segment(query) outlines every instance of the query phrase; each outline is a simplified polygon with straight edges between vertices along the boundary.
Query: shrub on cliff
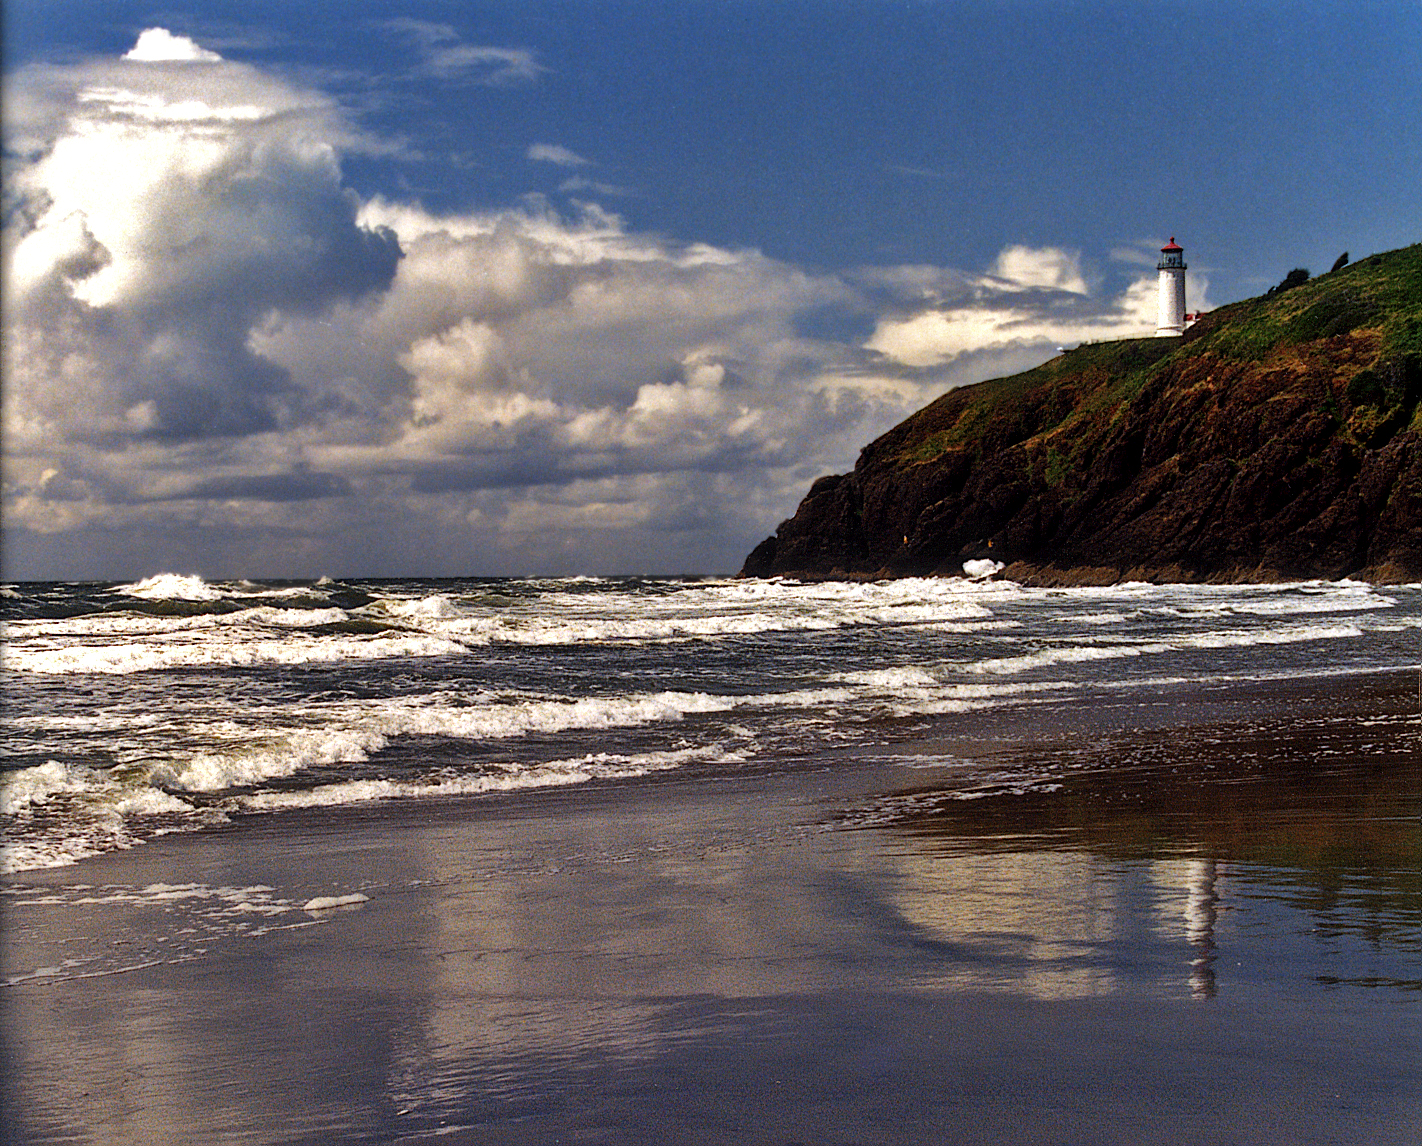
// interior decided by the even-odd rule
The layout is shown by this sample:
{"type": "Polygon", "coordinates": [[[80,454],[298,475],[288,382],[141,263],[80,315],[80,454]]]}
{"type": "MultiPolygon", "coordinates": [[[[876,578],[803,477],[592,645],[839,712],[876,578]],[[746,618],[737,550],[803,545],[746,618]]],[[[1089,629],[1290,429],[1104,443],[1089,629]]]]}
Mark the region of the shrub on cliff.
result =
{"type": "Polygon", "coordinates": [[[1310,272],[1304,268],[1293,268],[1280,283],[1265,293],[1269,295],[1279,294],[1301,285],[1309,280],[1310,272]]]}

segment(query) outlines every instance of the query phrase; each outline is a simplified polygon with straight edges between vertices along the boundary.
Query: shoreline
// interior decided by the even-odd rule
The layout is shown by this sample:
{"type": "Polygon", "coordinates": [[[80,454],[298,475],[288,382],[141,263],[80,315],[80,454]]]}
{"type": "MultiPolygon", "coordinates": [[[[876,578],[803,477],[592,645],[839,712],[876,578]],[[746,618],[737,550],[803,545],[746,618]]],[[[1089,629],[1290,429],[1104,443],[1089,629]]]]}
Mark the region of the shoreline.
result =
{"type": "Polygon", "coordinates": [[[71,969],[1,987],[8,1141],[171,1142],[713,1143],[786,1140],[825,1143],[1026,1140],[1127,1143],[1188,1138],[1410,1142],[1422,1124],[1422,1034],[1414,1021],[1422,979],[1422,889],[1408,882],[1421,786],[1399,779],[1413,698],[1407,673],[1282,684],[1074,712],[969,713],[929,735],[867,751],[824,752],[781,767],[700,768],[465,802],[381,804],[250,816],[210,832],[161,837],[135,850],[9,878],[5,907],[5,978],[73,961],[71,969]],[[1030,760],[1061,763],[1056,790],[1010,791],[1012,767],[1030,760]],[[978,799],[946,800],[972,768],[1002,789],[978,799]],[[1306,844],[1288,855],[1255,846],[1293,834],[1306,844]],[[1212,799],[1177,807],[1196,776],[1212,799]],[[1310,785],[1298,760],[1317,763],[1328,782],[1310,785]]]}
{"type": "MultiPolygon", "coordinates": [[[[1135,583],[1192,586],[1270,586],[1322,582],[1326,583],[1353,582],[1392,587],[1419,585],[1418,573],[1393,563],[1368,567],[1340,576],[1304,573],[1288,574],[1276,569],[1261,567],[1236,567],[1220,570],[1193,572],[1178,565],[1092,566],[1068,566],[1015,560],[987,577],[970,577],[960,569],[942,568],[930,571],[901,572],[887,565],[873,572],[849,571],[837,567],[831,570],[785,570],[770,574],[748,573],[743,570],[734,577],[747,580],[769,580],[780,579],[816,583],[829,582],[870,583],[882,581],[938,578],[1013,582],[1028,588],[1096,588],[1135,583]]],[[[979,558],[992,556],[986,550],[979,558]]]]}
{"type": "MultiPolygon", "coordinates": [[[[581,793],[635,791],[639,786],[677,780],[714,780],[796,768],[791,759],[752,757],[729,766],[704,761],[628,776],[471,794],[377,797],[345,803],[298,805],[225,812],[221,822],[148,834],[126,847],[88,855],[68,863],[0,871],[0,887],[43,878],[42,873],[53,872],[58,878],[114,857],[141,851],[159,840],[232,831],[271,819],[321,825],[331,820],[330,829],[337,832],[344,817],[461,816],[494,807],[502,814],[516,814],[521,802],[563,794],[576,801],[581,793]]],[[[1373,703],[1368,697],[1377,695],[1380,710],[1404,721],[1410,711],[1422,751],[1422,664],[1414,685],[1411,669],[1380,670],[1342,666],[1303,676],[1162,682],[1160,696],[1148,699],[1142,686],[1115,686],[1095,699],[1110,698],[1112,711],[1132,711],[1132,735],[1178,719],[1163,710],[1159,697],[1190,711],[1191,722],[1225,721],[1271,703],[1297,708],[1301,696],[1316,704],[1335,707],[1340,688],[1360,711],[1373,703]]],[[[879,747],[821,745],[814,755],[835,762],[864,755],[882,761],[934,754],[962,739],[968,752],[1001,754],[997,739],[1023,752],[1049,745],[1074,731],[1095,736],[1107,729],[1100,711],[1074,694],[1061,704],[1049,694],[1034,702],[971,709],[928,720],[952,731],[900,734],[891,732],[879,747]]]]}

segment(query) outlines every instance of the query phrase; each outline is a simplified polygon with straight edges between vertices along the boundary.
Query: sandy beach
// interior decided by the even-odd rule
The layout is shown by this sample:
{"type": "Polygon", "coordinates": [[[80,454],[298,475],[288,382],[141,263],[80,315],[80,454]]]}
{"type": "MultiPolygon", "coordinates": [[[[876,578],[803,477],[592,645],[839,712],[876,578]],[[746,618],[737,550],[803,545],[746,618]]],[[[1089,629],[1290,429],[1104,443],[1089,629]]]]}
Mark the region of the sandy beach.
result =
{"type": "Polygon", "coordinates": [[[5,899],[4,1006],[7,1138],[14,1142],[470,1143],[1413,1142],[1422,1130],[1422,879],[1415,682],[1395,674],[1324,681],[1304,692],[1276,685],[1133,703],[1025,726],[989,713],[956,724],[954,737],[869,756],[818,754],[793,768],[686,771],[624,782],[416,806],[401,802],[243,818],[212,832],[163,836],[133,850],[11,878],[5,899]],[[943,799],[942,776],[991,758],[998,777],[1021,758],[1060,760],[1057,788],[943,799]]]}

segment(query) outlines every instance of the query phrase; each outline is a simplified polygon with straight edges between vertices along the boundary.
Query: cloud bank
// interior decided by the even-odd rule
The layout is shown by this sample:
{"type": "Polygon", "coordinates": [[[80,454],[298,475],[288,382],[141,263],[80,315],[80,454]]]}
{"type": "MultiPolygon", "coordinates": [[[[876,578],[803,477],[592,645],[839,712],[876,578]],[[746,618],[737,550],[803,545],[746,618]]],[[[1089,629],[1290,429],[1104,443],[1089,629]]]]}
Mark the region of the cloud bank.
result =
{"type": "MultiPolygon", "coordinates": [[[[849,467],[861,445],[951,386],[1023,368],[1050,356],[1056,344],[1147,332],[1155,319],[1153,274],[1115,298],[1099,298],[1077,252],[1013,245],[982,273],[921,266],[814,273],[759,254],[637,233],[595,203],[568,217],[528,199],[515,206],[441,214],[390,196],[361,200],[342,183],[341,154],[372,145],[354,120],[323,93],[262,72],[155,27],[123,59],[21,72],[6,93],[6,135],[21,156],[7,178],[5,247],[5,577],[132,577],[163,567],[221,575],[403,574],[727,571],[791,509],[815,475],[849,467]]],[[[533,58],[514,49],[464,49],[444,27],[406,21],[400,30],[423,46],[427,66],[497,84],[537,80],[533,58]]],[[[574,169],[588,162],[562,145],[530,142],[526,158],[574,169]]]]}

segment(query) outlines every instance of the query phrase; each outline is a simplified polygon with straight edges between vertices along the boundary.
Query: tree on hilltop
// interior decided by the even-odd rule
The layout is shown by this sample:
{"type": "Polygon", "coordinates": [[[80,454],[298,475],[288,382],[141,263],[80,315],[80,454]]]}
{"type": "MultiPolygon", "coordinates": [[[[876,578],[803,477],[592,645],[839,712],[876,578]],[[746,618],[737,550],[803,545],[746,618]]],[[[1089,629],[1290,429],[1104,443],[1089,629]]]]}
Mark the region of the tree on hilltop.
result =
{"type": "Polygon", "coordinates": [[[1289,272],[1281,282],[1266,293],[1271,295],[1287,291],[1308,281],[1311,273],[1305,268],[1295,268],[1289,272]]]}

